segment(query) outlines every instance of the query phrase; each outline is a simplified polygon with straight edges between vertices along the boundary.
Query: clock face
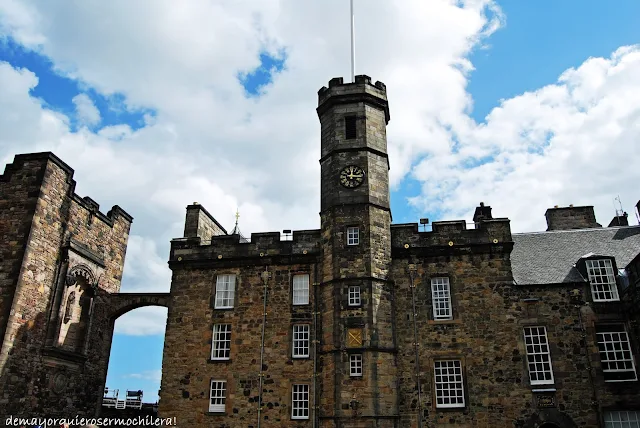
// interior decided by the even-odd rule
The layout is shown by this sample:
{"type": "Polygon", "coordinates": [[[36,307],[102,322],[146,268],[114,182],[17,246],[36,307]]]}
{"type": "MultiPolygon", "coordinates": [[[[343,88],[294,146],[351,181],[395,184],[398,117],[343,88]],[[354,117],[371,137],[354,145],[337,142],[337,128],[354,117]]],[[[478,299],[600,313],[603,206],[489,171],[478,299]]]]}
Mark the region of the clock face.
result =
{"type": "Polygon", "coordinates": [[[340,174],[340,184],[347,188],[353,188],[357,187],[363,183],[365,175],[365,171],[361,168],[354,165],[345,167],[340,174]]]}

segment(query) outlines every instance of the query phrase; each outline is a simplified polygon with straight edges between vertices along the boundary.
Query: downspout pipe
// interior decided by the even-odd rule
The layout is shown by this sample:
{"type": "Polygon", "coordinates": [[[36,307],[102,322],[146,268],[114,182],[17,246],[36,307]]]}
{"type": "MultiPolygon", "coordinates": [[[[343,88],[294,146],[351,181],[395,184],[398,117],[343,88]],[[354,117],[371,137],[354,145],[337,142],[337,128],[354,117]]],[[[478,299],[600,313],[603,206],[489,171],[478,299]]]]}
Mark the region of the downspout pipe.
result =
{"type": "Polygon", "coordinates": [[[314,307],[313,311],[314,323],[314,349],[313,372],[313,410],[314,414],[313,419],[313,428],[317,428],[319,421],[319,413],[317,391],[317,377],[318,375],[317,366],[318,348],[320,344],[320,340],[318,338],[318,327],[317,318],[319,313],[318,302],[318,267],[316,262],[314,265],[314,278],[313,282],[314,298],[314,307]]]}
{"type": "Polygon", "coordinates": [[[417,329],[417,314],[416,309],[415,286],[414,280],[416,272],[416,267],[414,263],[410,263],[409,266],[409,272],[410,284],[412,299],[412,309],[413,323],[414,337],[415,359],[415,369],[418,394],[418,403],[417,407],[418,417],[418,428],[422,428],[422,412],[421,389],[420,373],[419,354],[419,347],[417,329]]]}
{"type": "Polygon", "coordinates": [[[271,275],[267,268],[260,274],[260,276],[263,282],[263,314],[261,338],[260,357],[259,382],[259,395],[257,417],[257,428],[260,428],[261,424],[262,397],[263,383],[263,379],[264,375],[263,370],[264,352],[265,336],[265,332],[267,309],[266,311],[267,304],[268,282],[271,275]]]}

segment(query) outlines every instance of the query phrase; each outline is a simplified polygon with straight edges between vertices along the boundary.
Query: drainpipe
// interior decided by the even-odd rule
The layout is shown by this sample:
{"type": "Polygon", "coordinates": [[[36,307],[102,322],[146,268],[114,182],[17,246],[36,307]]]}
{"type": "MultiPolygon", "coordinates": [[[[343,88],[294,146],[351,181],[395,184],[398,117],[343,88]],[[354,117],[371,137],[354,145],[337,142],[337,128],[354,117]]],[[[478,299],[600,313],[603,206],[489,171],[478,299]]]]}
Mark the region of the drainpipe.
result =
{"type": "Polygon", "coordinates": [[[418,428],[422,428],[422,422],[421,420],[422,416],[421,393],[420,371],[419,356],[419,347],[417,331],[417,318],[415,292],[415,286],[414,279],[417,271],[415,263],[409,263],[409,271],[410,285],[412,297],[413,322],[415,357],[415,368],[418,393],[418,404],[417,408],[418,416],[418,428]]]}
{"type": "Polygon", "coordinates": [[[317,318],[318,314],[318,293],[318,277],[317,262],[314,265],[314,278],[313,282],[314,298],[313,318],[314,326],[314,350],[313,373],[313,388],[314,404],[313,409],[314,413],[313,422],[313,428],[317,428],[319,420],[319,413],[317,393],[317,363],[318,349],[320,342],[318,338],[317,318]]]}
{"type": "Polygon", "coordinates": [[[599,422],[602,421],[600,409],[600,404],[598,400],[597,389],[595,383],[595,379],[593,375],[593,370],[591,362],[591,354],[589,351],[589,347],[587,343],[587,334],[581,311],[583,303],[579,289],[573,289],[571,292],[575,305],[574,305],[577,310],[581,331],[581,336],[584,343],[584,350],[585,350],[587,366],[589,375],[589,379],[592,389],[592,403],[595,408],[597,417],[599,422]]]}
{"type": "Polygon", "coordinates": [[[266,308],[267,303],[268,281],[271,275],[266,266],[265,269],[260,275],[263,282],[263,317],[261,337],[260,359],[259,382],[259,390],[258,413],[257,428],[260,428],[261,422],[262,399],[263,379],[264,375],[263,371],[264,351],[265,333],[266,317],[267,313],[266,308]]]}

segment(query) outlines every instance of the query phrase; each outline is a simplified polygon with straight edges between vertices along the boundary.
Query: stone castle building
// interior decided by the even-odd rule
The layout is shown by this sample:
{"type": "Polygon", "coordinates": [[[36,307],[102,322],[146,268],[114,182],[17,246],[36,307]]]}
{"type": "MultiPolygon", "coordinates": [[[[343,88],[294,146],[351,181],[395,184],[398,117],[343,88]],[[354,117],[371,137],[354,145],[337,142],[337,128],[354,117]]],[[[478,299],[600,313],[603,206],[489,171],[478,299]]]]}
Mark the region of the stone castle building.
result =
{"type": "Polygon", "coordinates": [[[616,216],[608,228],[597,223],[591,206],[548,209],[547,232],[512,234],[508,218],[494,218],[490,206],[478,205],[470,229],[463,220],[434,222],[431,231],[420,231],[417,224],[391,224],[386,126],[390,117],[385,85],[358,75],[353,84],[336,77],[320,90],[317,112],[321,123],[321,205],[319,230],[294,231],[291,239],[283,239],[280,233],[253,233],[249,242],[237,232],[228,233],[205,208],[195,203],[187,207],[184,237],[172,240],[169,264],[172,274],[159,409],[161,417],[175,417],[185,426],[212,427],[325,427],[330,428],[453,427],[640,427],[640,400],[637,376],[638,336],[638,297],[635,291],[640,267],[640,226],[628,226],[627,216],[616,216]]]}
{"type": "Polygon", "coordinates": [[[319,91],[318,113],[321,126],[321,209],[319,230],[296,231],[284,238],[278,233],[253,233],[248,241],[235,229],[229,234],[202,205],[188,205],[183,238],[172,240],[169,262],[173,278],[170,293],[143,294],[119,293],[131,217],[116,205],[105,215],[94,200],[76,195],[72,169],[52,153],[17,155],[0,179],[0,415],[99,416],[115,319],[128,310],[145,305],[168,306],[159,412],[161,417],[175,417],[180,427],[329,427],[333,428],[442,427],[640,427],[640,400],[637,373],[639,342],[640,226],[629,226],[626,215],[616,216],[606,228],[597,223],[592,206],[552,208],[546,211],[547,232],[512,234],[507,218],[494,218],[490,207],[479,203],[470,228],[463,220],[434,222],[430,231],[420,231],[418,224],[391,224],[386,127],[390,118],[385,85],[360,75],[353,84],[335,78],[319,91]]]}

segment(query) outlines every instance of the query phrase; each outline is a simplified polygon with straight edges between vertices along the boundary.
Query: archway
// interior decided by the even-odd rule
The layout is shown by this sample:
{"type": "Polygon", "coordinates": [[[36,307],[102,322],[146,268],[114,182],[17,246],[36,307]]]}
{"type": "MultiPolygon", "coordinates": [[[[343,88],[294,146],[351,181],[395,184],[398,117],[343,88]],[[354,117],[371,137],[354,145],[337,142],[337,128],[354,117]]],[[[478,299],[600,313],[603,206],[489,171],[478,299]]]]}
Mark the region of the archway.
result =
{"type": "Polygon", "coordinates": [[[100,396],[114,398],[98,405],[98,414],[102,416],[118,415],[153,414],[157,405],[166,322],[169,293],[117,293],[109,296],[109,320],[111,335],[104,350],[106,362],[100,396]],[[143,395],[137,395],[135,391],[142,391],[143,395]]]}
{"type": "Polygon", "coordinates": [[[537,428],[562,428],[557,425],[553,423],[545,423],[541,425],[537,428]]]}

